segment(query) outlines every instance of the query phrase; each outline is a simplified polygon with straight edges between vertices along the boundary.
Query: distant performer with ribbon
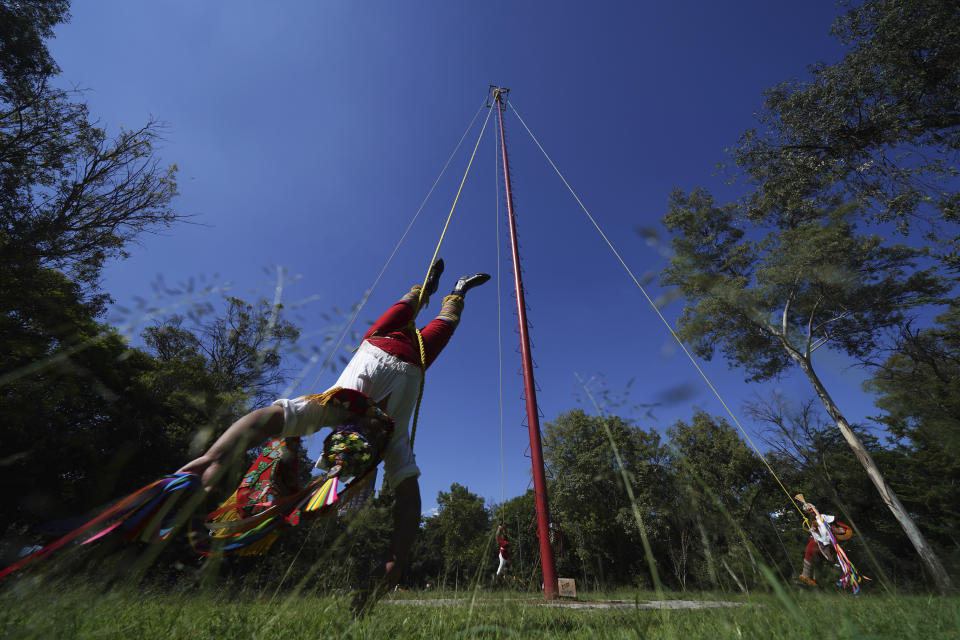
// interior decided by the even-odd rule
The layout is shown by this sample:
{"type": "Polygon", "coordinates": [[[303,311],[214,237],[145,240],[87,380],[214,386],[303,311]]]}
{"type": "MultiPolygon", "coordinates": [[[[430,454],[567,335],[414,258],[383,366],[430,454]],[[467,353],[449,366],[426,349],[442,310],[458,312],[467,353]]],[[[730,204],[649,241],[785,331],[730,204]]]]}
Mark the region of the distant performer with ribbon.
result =
{"type": "Polygon", "coordinates": [[[853,530],[851,526],[836,520],[835,516],[820,513],[813,504],[807,502],[802,493],[794,496],[802,505],[803,512],[812,520],[809,531],[810,537],[804,553],[802,573],[797,577],[797,583],[809,587],[819,587],[816,577],[816,568],[825,559],[841,569],[841,577],[838,582],[839,588],[850,589],[855,596],[860,590],[861,577],[839,543],[852,538],[853,530]]]}

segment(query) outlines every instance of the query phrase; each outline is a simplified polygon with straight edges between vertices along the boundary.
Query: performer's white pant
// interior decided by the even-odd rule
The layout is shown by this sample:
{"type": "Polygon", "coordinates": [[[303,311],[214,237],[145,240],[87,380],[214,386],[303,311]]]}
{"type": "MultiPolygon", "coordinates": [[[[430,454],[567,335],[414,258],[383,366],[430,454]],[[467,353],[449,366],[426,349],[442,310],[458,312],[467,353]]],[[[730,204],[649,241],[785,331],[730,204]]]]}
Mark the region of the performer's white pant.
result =
{"type": "Polygon", "coordinates": [[[507,561],[504,557],[502,553],[499,553],[499,566],[497,570],[495,576],[499,576],[506,571],[507,567],[507,561]]]}
{"type": "MultiPolygon", "coordinates": [[[[419,367],[402,361],[366,341],[361,345],[334,385],[362,392],[376,403],[389,398],[384,410],[395,421],[395,431],[388,445],[384,461],[385,479],[394,488],[403,480],[421,475],[409,442],[409,425],[416,403],[423,374],[419,367]]],[[[325,426],[332,426],[344,418],[334,408],[309,402],[309,395],[291,400],[278,400],[273,403],[284,407],[285,425],[283,436],[308,435],[325,426]]]]}

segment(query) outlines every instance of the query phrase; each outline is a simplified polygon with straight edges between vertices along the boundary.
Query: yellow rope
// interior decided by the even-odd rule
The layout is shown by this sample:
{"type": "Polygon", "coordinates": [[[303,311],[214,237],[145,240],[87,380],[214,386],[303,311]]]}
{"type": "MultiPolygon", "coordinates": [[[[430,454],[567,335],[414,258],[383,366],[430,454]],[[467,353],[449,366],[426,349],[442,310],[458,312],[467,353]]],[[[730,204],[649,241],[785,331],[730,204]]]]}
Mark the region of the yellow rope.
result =
{"type": "MultiPolygon", "coordinates": [[[[422,308],[426,294],[426,288],[432,266],[436,261],[452,217],[470,170],[491,115],[493,109],[490,109],[484,122],[452,205],[433,255],[429,263],[428,269],[417,302],[417,312],[422,308]]],[[[423,373],[411,428],[410,445],[412,451],[416,431],[419,412],[425,384],[426,355],[421,332],[413,327],[418,340],[420,355],[420,365],[423,373]]]]}
{"type": "Polygon", "coordinates": [[[486,104],[486,99],[478,108],[454,149],[448,157],[439,174],[404,231],[387,260],[376,277],[374,282],[365,294],[353,315],[340,335],[336,344],[329,353],[313,383],[307,393],[311,393],[314,389],[325,371],[336,354],[357,318],[401,246],[409,232],[419,216],[467,135],[472,128],[480,112],[486,104]]]}
{"type": "Polygon", "coordinates": [[[410,447],[412,452],[417,427],[419,412],[425,386],[425,358],[426,360],[425,347],[420,329],[413,328],[418,341],[422,373],[420,385],[412,423],[410,439],[410,447]]]}
{"type": "Polygon", "coordinates": [[[422,302],[426,293],[426,286],[429,275],[430,269],[436,260],[443,241],[466,180],[468,176],[478,148],[493,110],[490,108],[481,130],[455,197],[432,258],[429,263],[428,269],[420,293],[418,307],[422,306],[422,302]]]}
{"type": "Polygon", "coordinates": [[[802,516],[805,524],[809,525],[806,516],[793,497],[787,490],[779,478],[726,403],[710,380],[667,321],[636,277],[579,198],[543,147],[523,120],[512,103],[508,101],[509,105],[528,133],[562,181],[618,260],[627,272],[662,322],[724,408],[729,416],[737,426],[786,495],[792,504],[802,516]]]}

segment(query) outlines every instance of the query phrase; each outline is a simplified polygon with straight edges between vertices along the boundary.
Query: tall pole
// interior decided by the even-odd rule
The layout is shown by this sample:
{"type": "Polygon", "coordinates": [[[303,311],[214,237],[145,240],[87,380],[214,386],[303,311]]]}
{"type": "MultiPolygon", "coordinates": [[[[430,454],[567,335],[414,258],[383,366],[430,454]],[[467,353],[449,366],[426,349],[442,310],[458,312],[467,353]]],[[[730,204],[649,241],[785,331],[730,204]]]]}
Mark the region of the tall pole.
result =
{"type": "Polygon", "coordinates": [[[508,159],[504,135],[503,114],[505,107],[503,99],[509,89],[494,88],[493,94],[498,112],[504,180],[508,215],[521,347],[522,369],[525,389],[527,416],[536,504],[537,527],[539,540],[545,600],[554,600],[559,596],[553,555],[549,533],[549,512],[542,452],[540,429],[532,362],[523,286],[519,265],[519,256],[508,159]]]}

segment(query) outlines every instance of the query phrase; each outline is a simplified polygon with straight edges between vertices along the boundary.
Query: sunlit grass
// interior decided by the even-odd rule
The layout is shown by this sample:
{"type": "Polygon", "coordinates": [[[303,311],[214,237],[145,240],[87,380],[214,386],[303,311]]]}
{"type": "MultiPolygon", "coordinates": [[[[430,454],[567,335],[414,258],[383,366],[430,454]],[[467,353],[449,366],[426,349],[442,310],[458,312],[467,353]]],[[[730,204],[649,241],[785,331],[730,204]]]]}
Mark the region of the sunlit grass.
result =
{"type": "MultiPolygon", "coordinates": [[[[10,586],[0,597],[0,629],[4,638],[122,638],[126,640],[260,638],[274,640],[328,637],[415,638],[481,637],[714,638],[952,638],[960,627],[960,598],[869,594],[858,598],[832,593],[785,592],[792,606],[771,594],[664,594],[671,599],[740,602],[741,607],[694,610],[598,610],[545,607],[537,595],[510,591],[409,592],[392,595],[361,621],[349,615],[347,595],[281,597],[273,600],[267,595],[162,591],[150,588],[124,588],[102,591],[86,586],[24,581],[10,586]],[[438,600],[444,603],[407,602],[411,600],[438,600]]],[[[641,603],[659,599],[654,592],[621,591],[581,594],[580,601],[622,600],[641,603]]]]}

